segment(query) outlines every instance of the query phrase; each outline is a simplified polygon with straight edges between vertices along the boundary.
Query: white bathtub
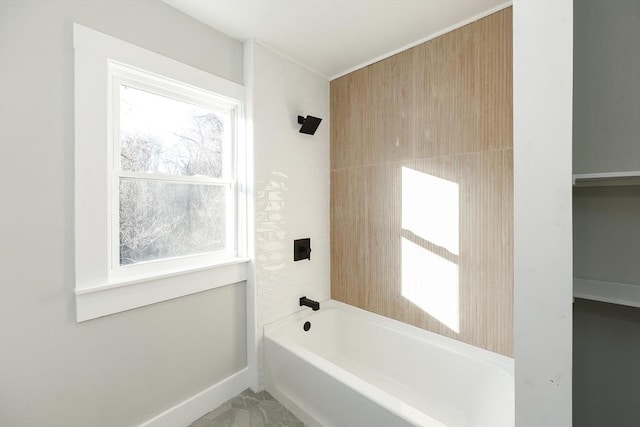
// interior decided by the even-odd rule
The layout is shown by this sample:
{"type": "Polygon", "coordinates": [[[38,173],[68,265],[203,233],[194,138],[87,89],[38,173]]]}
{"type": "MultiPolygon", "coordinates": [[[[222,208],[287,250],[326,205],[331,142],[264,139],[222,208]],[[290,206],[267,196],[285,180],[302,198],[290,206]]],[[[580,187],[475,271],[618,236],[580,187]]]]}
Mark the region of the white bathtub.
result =
{"type": "Polygon", "coordinates": [[[265,388],[308,425],[328,427],[401,427],[405,426],[490,427],[514,427],[514,384],[512,359],[435,334],[332,300],[321,302],[320,311],[302,310],[287,318],[264,327],[265,388]],[[306,333],[302,327],[306,321],[311,321],[311,329],[306,333]]]}

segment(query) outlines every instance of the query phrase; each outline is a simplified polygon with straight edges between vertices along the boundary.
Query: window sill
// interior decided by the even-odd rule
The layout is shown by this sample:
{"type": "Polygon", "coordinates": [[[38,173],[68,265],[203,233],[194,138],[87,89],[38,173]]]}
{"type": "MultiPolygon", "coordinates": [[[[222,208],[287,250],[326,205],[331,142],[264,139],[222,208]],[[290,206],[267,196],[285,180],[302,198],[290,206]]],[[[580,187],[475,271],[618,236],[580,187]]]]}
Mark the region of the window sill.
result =
{"type": "Polygon", "coordinates": [[[152,277],[139,277],[75,290],[76,302],[76,320],[80,322],[188,295],[240,282],[247,280],[249,259],[243,258],[238,258],[224,263],[182,270],[167,271],[152,277]]]}

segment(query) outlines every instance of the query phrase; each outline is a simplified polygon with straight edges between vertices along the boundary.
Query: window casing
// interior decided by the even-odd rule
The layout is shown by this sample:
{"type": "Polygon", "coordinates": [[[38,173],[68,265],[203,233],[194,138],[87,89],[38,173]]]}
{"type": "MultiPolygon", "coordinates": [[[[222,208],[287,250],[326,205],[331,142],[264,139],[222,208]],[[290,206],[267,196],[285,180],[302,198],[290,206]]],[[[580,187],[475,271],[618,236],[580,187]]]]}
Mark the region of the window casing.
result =
{"type": "MultiPolygon", "coordinates": [[[[110,226],[111,244],[110,277],[115,280],[162,271],[220,263],[238,257],[237,235],[238,189],[236,178],[236,152],[238,105],[213,94],[170,80],[120,64],[109,61],[111,110],[109,126],[112,152],[108,154],[111,161],[111,217],[110,226]],[[176,173],[164,170],[146,171],[134,170],[139,168],[125,168],[121,151],[123,135],[121,119],[124,115],[122,109],[126,104],[121,97],[125,90],[143,92],[160,100],[164,99],[185,105],[189,105],[208,112],[222,123],[220,173],[214,177],[203,174],[176,173]],[[172,187],[181,187],[185,190],[199,187],[214,190],[220,190],[224,195],[223,236],[223,248],[219,244],[210,250],[192,251],[193,253],[160,256],[155,259],[127,262],[123,262],[123,225],[121,220],[123,201],[122,186],[133,187],[137,184],[145,184],[172,187]]],[[[170,155],[163,158],[165,164],[173,160],[177,163],[191,163],[191,159],[172,159],[170,155]]],[[[190,136],[179,136],[173,145],[177,145],[190,142],[190,136]]],[[[174,241],[174,230],[163,233],[174,241]]],[[[164,228],[172,229],[175,224],[165,224],[164,228]]],[[[221,226],[221,224],[203,224],[205,230],[207,225],[221,226]]],[[[200,233],[196,228],[193,234],[200,233]]],[[[181,156],[177,152],[173,157],[181,156]]],[[[179,217],[176,222],[182,222],[179,217]]]]}
{"type": "Polygon", "coordinates": [[[74,29],[75,66],[75,108],[76,144],[75,171],[76,285],[77,319],[81,321],[245,280],[247,275],[246,228],[246,189],[247,157],[244,142],[243,106],[244,90],[241,86],[122,41],[75,24],[74,29]],[[194,127],[182,126],[189,117],[194,127]]]}

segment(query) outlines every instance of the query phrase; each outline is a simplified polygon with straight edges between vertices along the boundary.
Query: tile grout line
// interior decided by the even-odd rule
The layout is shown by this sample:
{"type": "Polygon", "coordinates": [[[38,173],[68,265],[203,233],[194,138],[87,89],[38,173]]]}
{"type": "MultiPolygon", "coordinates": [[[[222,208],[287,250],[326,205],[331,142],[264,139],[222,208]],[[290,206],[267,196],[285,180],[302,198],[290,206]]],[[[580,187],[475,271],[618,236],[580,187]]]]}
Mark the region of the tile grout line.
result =
{"type": "Polygon", "coordinates": [[[495,153],[513,150],[513,147],[509,147],[505,148],[500,148],[488,150],[473,151],[462,153],[446,155],[441,155],[429,157],[420,157],[411,159],[399,160],[384,162],[370,163],[347,166],[336,168],[331,168],[329,172],[335,172],[359,168],[363,168],[377,166],[388,166],[426,160],[435,160],[445,158],[452,158],[473,155],[479,155],[491,153],[495,153]]]}

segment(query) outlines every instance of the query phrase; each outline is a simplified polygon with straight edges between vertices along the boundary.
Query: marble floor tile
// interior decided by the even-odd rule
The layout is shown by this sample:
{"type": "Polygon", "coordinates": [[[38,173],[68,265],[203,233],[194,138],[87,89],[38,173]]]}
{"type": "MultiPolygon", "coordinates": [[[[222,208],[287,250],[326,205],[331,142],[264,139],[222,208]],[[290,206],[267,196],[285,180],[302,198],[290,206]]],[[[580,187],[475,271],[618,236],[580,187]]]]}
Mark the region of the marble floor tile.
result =
{"type": "Polygon", "coordinates": [[[255,394],[251,389],[247,389],[240,394],[192,423],[189,427],[305,427],[305,425],[272,396],[268,392],[264,391],[255,394]]]}

